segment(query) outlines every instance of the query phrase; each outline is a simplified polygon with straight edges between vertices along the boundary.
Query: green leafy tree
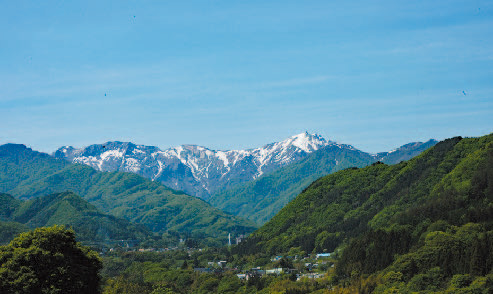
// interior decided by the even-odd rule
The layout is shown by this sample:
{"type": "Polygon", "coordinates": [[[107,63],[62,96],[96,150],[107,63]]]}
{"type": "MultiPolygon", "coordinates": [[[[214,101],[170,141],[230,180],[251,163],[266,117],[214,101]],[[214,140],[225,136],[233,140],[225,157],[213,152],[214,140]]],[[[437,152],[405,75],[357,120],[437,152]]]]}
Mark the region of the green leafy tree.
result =
{"type": "Polygon", "coordinates": [[[83,246],[76,242],[74,231],[65,229],[61,226],[45,227],[21,234],[9,243],[9,245],[0,247],[0,293],[100,293],[100,279],[99,272],[102,267],[102,263],[97,253],[83,246]]]}

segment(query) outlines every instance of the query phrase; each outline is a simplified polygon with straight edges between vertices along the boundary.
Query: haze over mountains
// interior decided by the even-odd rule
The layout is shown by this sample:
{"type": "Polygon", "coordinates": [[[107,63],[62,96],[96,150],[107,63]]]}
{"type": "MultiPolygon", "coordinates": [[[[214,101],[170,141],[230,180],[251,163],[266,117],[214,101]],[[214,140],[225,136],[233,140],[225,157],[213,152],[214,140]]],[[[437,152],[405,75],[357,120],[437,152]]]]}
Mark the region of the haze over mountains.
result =
{"type": "MultiPolygon", "coordinates": [[[[102,144],[96,144],[83,148],[76,148],[69,146],[59,148],[53,155],[57,158],[62,158],[72,162],[85,164],[101,171],[119,171],[136,173],[152,180],[161,182],[166,186],[207,200],[214,194],[256,179],[305,158],[310,154],[330,146],[335,150],[356,150],[353,146],[342,144],[327,140],[320,135],[304,132],[280,142],[271,143],[257,149],[218,151],[195,145],[183,145],[178,147],[162,150],[154,146],[137,145],[130,142],[109,142],[102,144]]],[[[384,152],[374,155],[366,153],[370,163],[379,160],[390,163],[408,159],[436,143],[433,139],[425,143],[411,143],[402,148],[389,152],[384,152]]],[[[335,165],[340,165],[336,160],[335,165]]]]}

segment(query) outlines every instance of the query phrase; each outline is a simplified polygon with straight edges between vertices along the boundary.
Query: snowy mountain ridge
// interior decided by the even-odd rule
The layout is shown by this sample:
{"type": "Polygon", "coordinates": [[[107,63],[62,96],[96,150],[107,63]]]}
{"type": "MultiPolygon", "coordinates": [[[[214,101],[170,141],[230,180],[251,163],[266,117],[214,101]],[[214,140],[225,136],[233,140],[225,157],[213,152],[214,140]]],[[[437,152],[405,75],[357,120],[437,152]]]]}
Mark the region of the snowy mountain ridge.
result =
{"type": "MultiPolygon", "coordinates": [[[[300,160],[312,153],[329,146],[345,151],[358,150],[352,146],[325,140],[321,135],[305,132],[286,139],[280,142],[271,143],[259,148],[244,150],[233,150],[219,151],[196,145],[184,145],[164,150],[154,146],[139,145],[129,142],[121,142],[115,141],[102,144],[96,144],[83,148],[77,148],[66,146],[60,148],[52,155],[77,163],[86,164],[100,171],[111,171],[132,172],[162,183],[167,186],[207,200],[215,193],[232,187],[236,185],[252,181],[267,173],[273,172],[280,168],[300,160]]],[[[381,161],[389,163],[397,163],[403,160],[407,160],[434,145],[438,141],[430,140],[424,143],[420,142],[409,143],[389,152],[383,152],[375,154],[367,154],[375,161],[381,161]]],[[[340,163],[335,160],[336,166],[340,163]]]]}
{"type": "MultiPolygon", "coordinates": [[[[294,162],[319,149],[329,145],[339,145],[334,142],[325,140],[321,135],[304,132],[279,142],[272,143],[256,149],[218,151],[195,145],[184,145],[164,150],[154,146],[137,145],[130,142],[109,142],[102,144],[97,144],[78,149],[70,146],[61,147],[54,153],[54,157],[61,158],[77,163],[85,164],[101,171],[119,171],[136,173],[162,183],[169,187],[206,199],[219,188],[252,180],[262,175],[294,162]]],[[[353,148],[348,145],[340,145],[340,148],[353,148]]]]}

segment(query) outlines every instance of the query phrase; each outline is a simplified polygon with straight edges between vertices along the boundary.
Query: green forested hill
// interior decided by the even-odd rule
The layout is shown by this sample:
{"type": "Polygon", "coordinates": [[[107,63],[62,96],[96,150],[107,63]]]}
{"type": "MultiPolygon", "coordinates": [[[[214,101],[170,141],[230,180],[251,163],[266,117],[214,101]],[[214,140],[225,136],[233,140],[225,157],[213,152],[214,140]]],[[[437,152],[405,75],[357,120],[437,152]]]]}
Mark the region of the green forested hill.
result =
{"type": "Polygon", "coordinates": [[[265,252],[271,254],[286,252],[293,247],[299,247],[308,252],[332,251],[342,247],[342,256],[336,268],[339,279],[348,279],[354,283],[360,283],[360,291],[371,291],[379,284],[380,290],[400,286],[401,292],[425,290],[431,282],[437,290],[452,286],[452,278],[471,280],[460,287],[468,286],[473,280],[490,272],[493,268],[493,134],[479,138],[454,138],[443,141],[411,160],[390,166],[379,163],[360,169],[348,169],[322,178],[313,183],[269,222],[253,234],[235,250],[241,253],[265,252]],[[365,275],[374,275],[368,280],[364,280],[365,275]]]}
{"type": "Polygon", "coordinates": [[[102,241],[106,239],[136,239],[143,240],[150,234],[143,225],[135,225],[124,219],[119,218],[101,213],[96,207],[77,195],[71,192],[64,192],[39,197],[26,201],[20,201],[7,194],[3,194],[0,200],[1,214],[6,210],[7,204],[16,201],[18,204],[14,210],[10,209],[10,215],[7,221],[23,224],[30,228],[49,226],[56,224],[71,226],[77,233],[80,240],[89,241],[102,241]]]}
{"type": "MultiPolygon", "coordinates": [[[[466,165],[473,168],[486,158],[486,149],[492,141],[493,135],[483,137],[465,139],[455,138],[443,141],[411,160],[394,165],[376,163],[364,168],[351,168],[326,176],[315,181],[268,222],[252,235],[263,249],[273,253],[287,251],[291,247],[302,246],[305,251],[334,250],[345,238],[359,235],[371,228],[378,229],[387,226],[389,220],[397,214],[432,198],[446,181],[451,182],[450,178],[466,165]]],[[[461,181],[460,183],[470,185],[470,181],[461,181]]]]}
{"type": "Polygon", "coordinates": [[[127,220],[101,213],[96,207],[77,195],[71,192],[64,192],[39,197],[23,202],[14,214],[12,218],[13,220],[27,225],[32,228],[56,225],[69,225],[74,229],[81,240],[88,240],[95,241],[109,239],[137,239],[142,240],[150,234],[143,225],[136,225],[131,223],[127,220]]]}
{"type": "Polygon", "coordinates": [[[90,202],[103,212],[119,217],[125,218],[133,222],[144,224],[154,231],[159,232],[171,230],[198,236],[225,236],[229,233],[247,233],[253,230],[254,226],[249,222],[223,212],[213,207],[199,199],[170,189],[135,174],[116,172],[99,172],[87,166],[69,163],[63,160],[59,160],[45,154],[33,151],[22,145],[7,144],[0,147],[0,192],[9,193],[20,199],[28,199],[40,196],[67,191],[72,191],[90,202]]]}

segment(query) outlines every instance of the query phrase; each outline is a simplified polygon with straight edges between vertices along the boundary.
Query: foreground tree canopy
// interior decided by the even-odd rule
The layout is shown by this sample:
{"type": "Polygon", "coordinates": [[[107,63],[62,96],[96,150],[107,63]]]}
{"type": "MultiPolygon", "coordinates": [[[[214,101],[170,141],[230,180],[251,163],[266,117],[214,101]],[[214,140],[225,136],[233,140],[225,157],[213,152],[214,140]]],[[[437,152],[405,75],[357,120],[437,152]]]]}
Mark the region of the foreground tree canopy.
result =
{"type": "Polygon", "coordinates": [[[75,239],[75,234],[73,230],[68,230],[61,226],[54,226],[46,228],[40,228],[19,235],[6,246],[0,246],[0,293],[99,293],[101,280],[99,274],[102,264],[97,253],[77,243],[75,239]]]}

